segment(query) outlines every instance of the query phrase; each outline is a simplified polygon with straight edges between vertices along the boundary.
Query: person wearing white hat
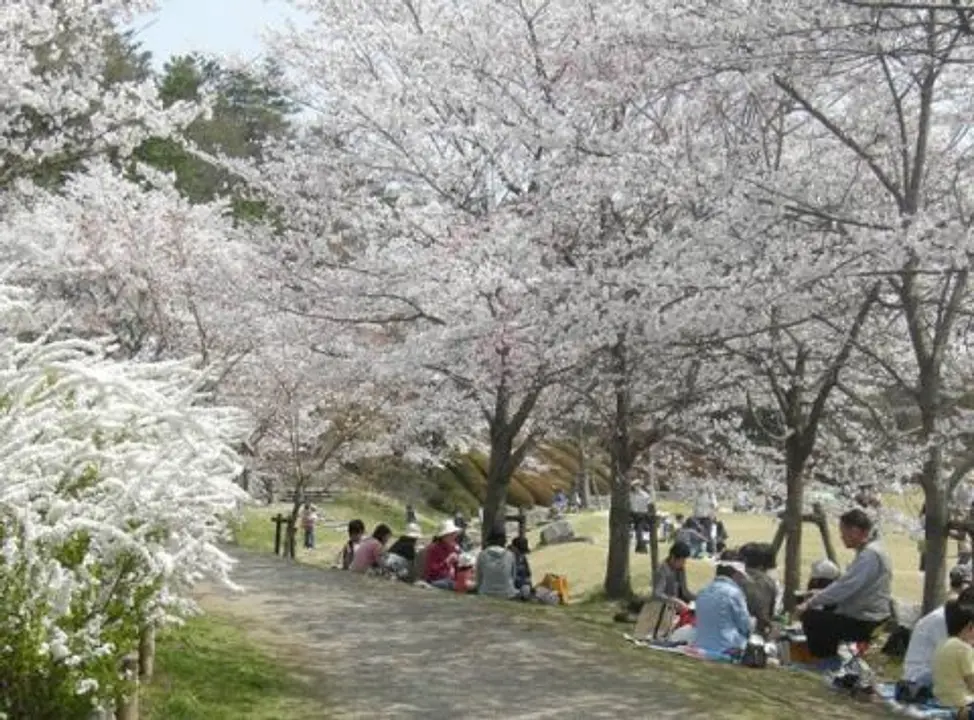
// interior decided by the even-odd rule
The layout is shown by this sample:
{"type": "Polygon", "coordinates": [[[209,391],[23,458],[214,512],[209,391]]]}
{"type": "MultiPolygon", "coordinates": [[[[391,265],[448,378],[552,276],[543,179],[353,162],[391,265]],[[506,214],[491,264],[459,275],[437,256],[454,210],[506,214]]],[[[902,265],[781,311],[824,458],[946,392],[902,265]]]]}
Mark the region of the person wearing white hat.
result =
{"type": "Polygon", "coordinates": [[[453,590],[460,550],[457,544],[459,529],[451,518],[442,522],[426,551],[425,575],[423,579],[432,586],[442,589],[453,590]]]}
{"type": "Polygon", "coordinates": [[[409,523],[405,531],[392,545],[389,549],[389,554],[397,555],[411,563],[415,560],[417,541],[422,535],[422,531],[419,525],[415,523],[409,523]]]}
{"type": "Polygon", "coordinates": [[[751,621],[747,608],[746,596],[741,586],[747,581],[746,566],[734,555],[726,552],[724,557],[717,562],[715,579],[698,593],[695,603],[696,627],[695,646],[705,651],[727,655],[737,654],[746,647],[751,631],[751,621]]]}
{"type": "Polygon", "coordinates": [[[417,550],[417,541],[422,535],[422,531],[419,525],[415,523],[409,523],[405,531],[392,545],[386,554],[385,561],[385,569],[405,582],[411,582],[415,580],[415,573],[417,550]]]}

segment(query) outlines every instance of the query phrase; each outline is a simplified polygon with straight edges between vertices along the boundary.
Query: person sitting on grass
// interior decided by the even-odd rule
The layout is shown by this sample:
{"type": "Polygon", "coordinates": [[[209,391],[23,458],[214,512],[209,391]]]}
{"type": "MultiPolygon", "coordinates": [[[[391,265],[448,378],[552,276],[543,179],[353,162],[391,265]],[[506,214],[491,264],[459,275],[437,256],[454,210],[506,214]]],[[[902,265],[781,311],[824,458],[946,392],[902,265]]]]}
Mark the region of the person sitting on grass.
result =
{"type": "Polygon", "coordinates": [[[410,523],[403,534],[395,541],[389,549],[387,554],[399,556],[411,564],[415,561],[417,542],[422,535],[422,531],[419,525],[415,523],[410,523]]]}
{"type": "Polygon", "coordinates": [[[354,519],[349,522],[347,527],[348,539],[341,552],[340,561],[340,565],[343,570],[348,570],[350,567],[354,558],[355,551],[361,541],[365,531],[365,526],[362,520],[358,519],[354,519]]]}
{"type": "Polygon", "coordinates": [[[743,651],[748,641],[751,630],[751,621],[744,592],[741,586],[748,580],[745,566],[741,561],[722,558],[717,562],[715,580],[701,590],[696,599],[696,630],[694,643],[696,647],[707,652],[725,655],[735,655],[743,651]]]}
{"type": "Polygon", "coordinates": [[[363,573],[380,567],[385,546],[392,535],[392,530],[385,524],[381,523],[375,527],[371,536],[360,543],[355,550],[353,560],[349,568],[352,572],[363,573]]]}
{"type": "Polygon", "coordinates": [[[426,551],[425,581],[434,587],[447,590],[453,590],[455,586],[456,569],[460,551],[457,542],[459,530],[452,520],[444,520],[426,551]]]}
{"type": "MultiPolygon", "coordinates": [[[[933,675],[933,660],[937,649],[948,637],[945,615],[945,606],[941,606],[919,619],[913,626],[903,663],[903,672],[901,681],[897,685],[898,699],[915,702],[923,702],[932,696],[933,675]]],[[[951,594],[963,605],[974,606],[974,590],[971,586],[972,582],[972,572],[970,566],[958,565],[951,569],[949,576],[951,594]]]]}
{"type": "Polygon", "coordinates": [[[947,603],[945,607],[945,616],[948,638],[936,651],[933,662],[933,675],[934,695],[940,704],[956,711],[958,720],[971,720],[974,716],[974,633],[974,607],[955,600],[947,603]]]}
{"type": "Polygon", "coordinates": [[[755,631],[766,638],[770,633],[776,605],[778,589],[776,583],[767,573],[775,567],[775,559],[772,546],[767,543],[749,543],[741,547],[740,554],[746,568],[747,580],[743,586],[749,613],[755,620],[755,631]]]}
{"type": "Polygon", "coordinates": [[[523,598],[528,599],[533,595],[532,573],[527,556],[530,551],[528,541],[526,537],[518,536],[511,541],[509,548],[513,554],[515,561],[515,567],[514,582],[515,588],[523,598]]]}
{"type": "Polygon", "coordinates": [[[863,642],[871,640],[873,633],[892,614],[892,566],[888,554],[872,533],[873,525],[868,515],[861,509],[853,509],[841,515],[839,525],[840,534],[845,547],[855,550],[856,556],[843,575],[823,590],[818,591],[796,608],[796,614],[800,615],[810,654],[819,659],[831,659],[837,655],[840,642],[863,642]]]}
{"type": "Polygon", "coordinates": [[[667,602],[678,612],[686,612],[690,602],[694,601],[695,595],[688,590],[686,576],[686,562],[692,553],[690,547],[685,543],[678,541],[671,546],[667,558],[659,565],[652,595],[653,598],[667,602]]]}
{"type": "Polygon", "coordinates": [[[506,548],[506,537],[504,531],[494,530],[488,535],[485,549],[478,554],[476,562],[476,592],[481,595],[503,599],[514,599],[519,596],[518,591],[515,586],[516,560],[514,554],[506,548]]]}
{"type": "Polygon", "coordinates": [[[417,543],[422,534],[420,526],[415,523],[410,523],[403,534],[393,543],[386,553],[385,568],[403,581],[411,582],[415,579],[414,574],[417,552],[417,543]]]}

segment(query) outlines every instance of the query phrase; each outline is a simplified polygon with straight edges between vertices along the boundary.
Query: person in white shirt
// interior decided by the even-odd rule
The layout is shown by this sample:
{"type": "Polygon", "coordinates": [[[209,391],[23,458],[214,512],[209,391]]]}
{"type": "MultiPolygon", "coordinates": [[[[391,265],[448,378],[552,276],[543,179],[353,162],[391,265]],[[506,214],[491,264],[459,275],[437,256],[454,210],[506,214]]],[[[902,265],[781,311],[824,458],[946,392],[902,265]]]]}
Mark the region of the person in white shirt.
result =
{"type": "Polygon", "coordinates": [[[649,513],[650,505],[653,499],[651,494],[645,488],[639,480],[632,481],[630,493],[630,502],[631,520],[636,540],[636,552],[645,554],[646,550],[645,534],[649,526],[649,513]]]}
{"type": "MultiPolygon", "coordinates": [[[[945,608],[941,606],[918,620],[913,627],[903,664],[902,684],[909,686],[913,693],[917,693],[923,688],[932,688],[932,666],[935,652],[948,636],[945,618],[945,608]]],[[[951,570],[949,576],[951,591],[953,595],[969,597],[968,602],[974,602],[974,590],[971,586],[972,580],[972,568],[966,565],[958,565],[951,570]]]]}

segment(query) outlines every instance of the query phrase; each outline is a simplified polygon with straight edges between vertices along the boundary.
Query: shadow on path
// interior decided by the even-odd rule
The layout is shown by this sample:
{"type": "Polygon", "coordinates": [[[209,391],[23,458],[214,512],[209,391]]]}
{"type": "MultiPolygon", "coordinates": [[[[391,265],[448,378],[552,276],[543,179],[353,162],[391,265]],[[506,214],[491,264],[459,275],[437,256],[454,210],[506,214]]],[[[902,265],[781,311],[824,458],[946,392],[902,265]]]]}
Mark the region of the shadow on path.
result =
{"type": "MultiPolygon", "coordinates": [[[[322,570],[234,549],[231,553],[241,561],[233,578],[247,590],[240,595],[210,588],[200,597],[203,606],[250,624],[250,630],[290,657],[311,682],[321,685],[335,713],[323,711],[322,718],[519,718],[530,720],[549,718],[597,718],[791,717],[796,708],[787,706],[755,715],[745,711],[748,689],[737,707],[721,705],[707,693],[716,685],[755,683],[759,673],[667,657],[667,671],[657,673],[651,663],[632,661],[640,652],[620,652],[571,631],[560,632],[555,622],[515,613],[500,603],[355,576],[339,571],[322,570]]],[[[821,706],[812,712],[800,702],[803,718],[828,717],[845,708],[821,706]]]]}

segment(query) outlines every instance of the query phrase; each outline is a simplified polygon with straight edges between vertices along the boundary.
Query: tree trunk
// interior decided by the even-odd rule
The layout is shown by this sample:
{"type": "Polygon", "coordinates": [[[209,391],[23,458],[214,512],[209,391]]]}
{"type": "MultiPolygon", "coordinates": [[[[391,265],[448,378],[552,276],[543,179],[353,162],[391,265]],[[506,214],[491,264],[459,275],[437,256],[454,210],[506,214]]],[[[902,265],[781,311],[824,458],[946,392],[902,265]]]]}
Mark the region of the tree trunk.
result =
{"type": "Polygon", "coordinates": [[[631,510],[629,477],[633,462],[629,422],[631,411],[631,401],[624,340],[622,337],[612,349],[614,368],[617,374],[615,385],[615,408],[611,444],[611,491],[609,521],[609,546],[604,587],[608,599],[622,599],[632,596],[629,561],[631,510]]]}
{"type": "Polygon", "coordinates": [[[138,664],[140,681],[144,683],[151,681],[154,671],[155,643],[155,628],[151,625],[146,624],[142,629],[139,637],[138,664]]]}
{"type": "Polygon", "coordinates": [[[117,720],[139,720],[140,716],[139,695],[140,695],[139,682],[138,654],[132,653],[124,658],[122,662],[122,672],[131,683],[128,692],[117,699],[115,716],[117,720]]]}
{"type": "Polygon", "coordinates": [[[604,588],[606,595],[609,599],[623,599],[631,597],[632,593],[630,574],[630,523],[631,515],[629,491],[625,475],[613,473],[609,518],[609,545],[604,588]]]}
{"type": "Polygon", "coordinates": [[[949,508],[949,499],[947,489],[941,478],[941,450],[935,446],[930,449],[927,460],[924,466],[922,482],[925,500],[925,510],[924,529],[925,537],[924,560],[923,612],[927,613],[942,605],[945,599],[945,590],[947,555],[949,508]]]}
{"type": "Polygon", "coordinates": [[[491,530],[503,530],[505,526],[506,504],[508,490],[512,473],[513,438],[506,429],[491,431],[491,448],[488,466],[487,483],[483,510],[482,543],[485,548],[491,530]]]}
{"type": "Polygon", "coordinates": [[[791,611],[796,605],[795,593],[800,590],[801,574],[801,550],[803,523],[803,471],[805,459],[799,449],[789,446],[786,450],[786,500],[783,521],[785,533],[784,603],[786,611],[791,611]]]}

